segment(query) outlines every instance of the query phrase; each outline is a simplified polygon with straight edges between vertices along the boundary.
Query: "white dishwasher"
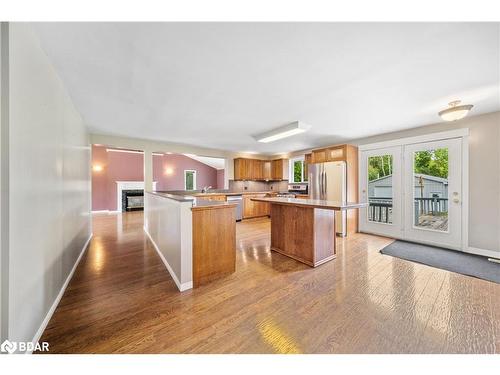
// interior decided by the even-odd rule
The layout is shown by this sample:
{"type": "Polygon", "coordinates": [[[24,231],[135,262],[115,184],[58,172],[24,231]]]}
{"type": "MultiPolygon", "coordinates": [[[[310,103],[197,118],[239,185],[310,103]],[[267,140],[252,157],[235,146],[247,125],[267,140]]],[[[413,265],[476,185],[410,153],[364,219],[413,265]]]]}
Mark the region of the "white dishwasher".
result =
{"type": "Polygon", "coordinates": [[[243,199],[241,195],[228,195],[227,198],[227,202],[233,203],[237,203],[236,210],[236,221],[240,221],[242,220],[243,210],[243,199]]]}

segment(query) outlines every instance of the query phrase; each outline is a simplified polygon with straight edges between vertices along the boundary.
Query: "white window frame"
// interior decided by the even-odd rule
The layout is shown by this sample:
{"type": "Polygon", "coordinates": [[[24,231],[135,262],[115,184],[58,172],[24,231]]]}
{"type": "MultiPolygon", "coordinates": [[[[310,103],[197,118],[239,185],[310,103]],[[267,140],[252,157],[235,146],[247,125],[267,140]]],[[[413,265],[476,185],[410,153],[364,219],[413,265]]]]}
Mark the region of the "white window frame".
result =
{"type": "Polygon", "coordinates": [[[197,190],[197,180],[196,175],[197,177],[197,172],[198,171],[189,169],[190,170],[184,170],[184,190],[188,191],[187,186],[186,179],[188,171],[189,172],[193,172],[193,189],[191,190],[197,190]]]}
{"type": "Polygon", "coordinates": [[[289,182],[292,183],[304,183],[308,181],[304,181],[304,171],[305,161],[305,157],[303,154],[302,156],[291,158],[289,162],[289,182]],[[294,164],[297,160],[302,162],[302,166],[301,181],[294,181],[294,164]]]}

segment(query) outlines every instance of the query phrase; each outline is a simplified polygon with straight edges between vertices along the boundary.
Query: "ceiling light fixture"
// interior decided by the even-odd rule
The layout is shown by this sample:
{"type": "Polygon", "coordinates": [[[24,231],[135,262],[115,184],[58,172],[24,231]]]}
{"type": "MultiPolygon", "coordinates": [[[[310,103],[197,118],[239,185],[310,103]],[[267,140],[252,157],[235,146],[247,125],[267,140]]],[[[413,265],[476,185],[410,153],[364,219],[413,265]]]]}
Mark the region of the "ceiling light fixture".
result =
{"type": "Polygon", "coordinates": [[[446,121],[455,121],[464,118],[472,108],[474,105],[458,105],[462,102],[460,100],[456,100],[449,103],[449,108],[446,109],[439,112],[439,116],[446,121]]]}
{"type": "Polygon", "coordinates": [[[263,133],[254,137],[258,142],[267,143],[271,142],[298,134],[308,131],[312,127],[296,120],[295,122],[272,130],[268,132],[263,133]]]}
{"type": "Polygon", "coordinates": [[[141,151],[132,150],[120,149],[115,149],[109,148],[105,150],[108,152],[116,152],[127,153],[142,154],[145,152],[141,151]]]}

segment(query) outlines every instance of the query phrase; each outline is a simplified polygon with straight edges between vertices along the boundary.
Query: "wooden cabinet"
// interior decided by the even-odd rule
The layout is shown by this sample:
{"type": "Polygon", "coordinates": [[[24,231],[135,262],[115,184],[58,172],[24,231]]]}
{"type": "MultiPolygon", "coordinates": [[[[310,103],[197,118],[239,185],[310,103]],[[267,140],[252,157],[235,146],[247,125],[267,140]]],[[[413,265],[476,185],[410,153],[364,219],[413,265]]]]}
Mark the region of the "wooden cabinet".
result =
{"type": "Polygon", "coordinates": [[[250,171],[249,167],[250,165],[249,161],[250,159],[241,158],[238,158],[234,159],[234,179],[237,180],[244,180],[249,179],[250,171]]]}
{"type": "Polygon", "coordinates": [[[272,162],[270,161],[263,161],[263,179],[267,181],[270,180],[272,180],[272,162]]]}
{"type": "Polygon", "coordinates": [[[308,174],[309,164],[313,163],[312,162],[312,154],[306,154],[304,157],[304,178],[306,182],[308,179],[308,174]]]}
{"type": "Polygon", "coordinates": [[[226,196],[224,195],[202,195],[200,196],[203,200],[214,201],[226,201],[226,196]]]}
{"type": "Polygon", "coordinates": [[[315,163],[322,163],[327,161],[327,149],[319,149],[321,150],[316,150],[312,151],[312,162],[315,163]]]}
{"type": "Polygon", "coordinates": [[[284,162],[285,159],[277,159],[271,161],[271,175],[273,180],[281,180],[285,179],[284,170],[285,167],[284,162]]]}
{"type": "Polygon", "coordinates": [[[327,149],[327,161],[340,161],[345,160],[345,154],[346,154],[345,150],[347,145],[343,145],[335,147],[331,147],[327,149]]]}
{"type": "Polygon", "coordinates": [[[257,217],[266,216],[270,215],[270,204],[265,202],[258,202],[252,201],[252,198],[261,198],[266,196],[266,194],[243,194],[243,218],[250,218],[257,217]]]}
{"type": "Polygon", "coordinates": [[[269,161],[265,160],[241,158],[236,158],[234,161],[234,180],[282,180],[287,178],[286,167],[287,169],[287,159],[280,159],[269,161]]]}

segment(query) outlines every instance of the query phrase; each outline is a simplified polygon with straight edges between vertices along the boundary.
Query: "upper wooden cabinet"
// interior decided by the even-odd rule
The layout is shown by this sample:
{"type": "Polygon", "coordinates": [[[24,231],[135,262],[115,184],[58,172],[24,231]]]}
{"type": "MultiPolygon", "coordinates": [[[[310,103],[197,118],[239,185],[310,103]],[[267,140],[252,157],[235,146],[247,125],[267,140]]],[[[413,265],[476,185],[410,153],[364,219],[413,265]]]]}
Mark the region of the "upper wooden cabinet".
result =
{"type": "Polygon", "coordinates": [[[234,161],[234,180],[282,180],[287,178],[288,174],[286,170],[288,164],[286,163],[287,159],[279,159],[270,161],[266,160],[240,158],[236,158],[234,161]]]}
{"type": "Polygon", "coordinates": [[[266,180],[272,180],[272,162],[268,160],[264,161],[263,162],[263,179],[266,180]]]}
{"type": "Polygon", "coordinates": [[[250,164],[249,159],[241,158],[238,158],[234,159],[234,179],[237,180],[244,180],[249,179],[250,173],[250,164]]]}
{"type": "Polygon", "coordinates": [[[272,160],[271,165],[271,175],[273,180],[280,180],[285,179],[284,172],[284,159],[278,159],[276,160],[272,160]]]}
{"type": "Polygon", "coordinates": [[[312,154],[306,154],[304,157],[304,178],[306,182],[308,179],[308,169],[309,169],[308,165],[312,163],[312,154]]]}
{"type": "Polygon", "coordinates": [[[311,163],[321,163],[331,161],[345,161],[347,157],[347,148],[350,145],[341,145],[337,146],[334,146],[322,149],[314,150],[312,152],[311,163]]]}

